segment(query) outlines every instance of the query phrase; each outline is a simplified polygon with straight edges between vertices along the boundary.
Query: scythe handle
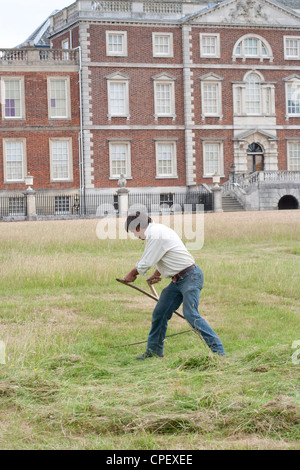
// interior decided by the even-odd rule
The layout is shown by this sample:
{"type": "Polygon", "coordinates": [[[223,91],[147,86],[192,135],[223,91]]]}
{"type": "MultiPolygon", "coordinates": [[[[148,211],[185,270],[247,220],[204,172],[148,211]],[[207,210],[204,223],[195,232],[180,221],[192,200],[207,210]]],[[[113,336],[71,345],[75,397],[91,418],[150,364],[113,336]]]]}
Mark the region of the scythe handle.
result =
{"type": "MultiPolygon", "coordinates": [[[[116,280],[121,283],[126,285],[146,295],[152,299],[156,301],[160,300],[156,291],[153,286],[149,285],[153,293],[153,294],[150,293],[131,283],[124,281],[124,279],[117,278],[116,280]],[[155,291],[155,295],[154,293],[155,291]]],[[[174,313],[183,319],[185,319],[183,315],[176,311],[174,313]]]]}

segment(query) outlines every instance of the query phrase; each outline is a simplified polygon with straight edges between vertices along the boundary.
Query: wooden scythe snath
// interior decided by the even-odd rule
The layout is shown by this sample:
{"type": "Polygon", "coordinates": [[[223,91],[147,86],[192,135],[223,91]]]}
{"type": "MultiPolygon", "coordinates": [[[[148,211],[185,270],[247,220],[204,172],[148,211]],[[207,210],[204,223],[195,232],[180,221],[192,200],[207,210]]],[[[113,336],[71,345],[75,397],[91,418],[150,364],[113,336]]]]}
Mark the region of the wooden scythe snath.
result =
{"type": "MultiPolygon", "coordinates": [[[[149,292],[131,283],[124,281],[124,279],[117,278],[116,280],[121,283],[134,289],[142,293],[157,302],[159,299],[159,297],[153,285],[149,282],[147,282],[152,292],[152,294],[149,292]]],[[[189,325],[192,328],[188,330],[183,332],[182,332],[166,336],[166,338],[179,335],[182,334],[189,333],[192,331],[197,334],[204,343],[205,344],[206,344],[202,337],[200,332],[189,324],[189,325]]],[[[147,341],[140,341],[142,342],[138,342],[130,344],[119,346],[113,347],[115,348],[119,348],[123,347],[136,345],[140,344],[147,343],[147,341]]],[[[174,311],[175,314],[186,321],[187,321],[183,315],[177,311],[174,311]]]]}

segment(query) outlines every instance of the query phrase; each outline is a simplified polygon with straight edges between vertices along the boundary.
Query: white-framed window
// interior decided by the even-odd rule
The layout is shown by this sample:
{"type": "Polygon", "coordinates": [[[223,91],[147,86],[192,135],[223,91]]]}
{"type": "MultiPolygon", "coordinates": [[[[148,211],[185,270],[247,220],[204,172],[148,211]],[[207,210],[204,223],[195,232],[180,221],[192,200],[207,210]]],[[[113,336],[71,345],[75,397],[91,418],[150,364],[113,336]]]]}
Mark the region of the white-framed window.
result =
{"type": "Polygon", "coordinates": [[[48,77],[47,81],[48,87],[48,113],[49,119],[71,119],[70,91],[70,77],[48,77]]]}
{"type": "Polygon", "coordinates": [[[300,37],[298,36],[285,36],[284,39],[284,56],[285,60],[300,60],[300,37]]]}
{"type": "MultiPolygon", "coordinates": [[[[64,50],[68,50],[70,49],[69,40],[70,39],[66,39],[62,41],[62,49],[64,50]]],[[[63,60],[69,60],[69,52],[65,52],[64,54],[63,52],[63,60]]]]}
{"type": "Polygon", "coordinates": [[[108,105],[108,117],[109,121],[112,117],[127,117],[129,120],[129,77],[120,73],[116,73],[118,74],[113,74],[107,77],[107,83],[108,105]]]}
{"type": "Polygon", "coordinates": [[[173,57],[173,34],[171,33],[152,33],[153,51],[153,57],[173,57]]]}
{"type": "Polygon", "coordinates": [[[27,169],[26,156],[26,139],[3,139],[3,152],[4,156],[3,160],[4,168],[4,183],[10,183],[23,182],[26,174],[27,174],[26,167],[27,169]]]}
{"type": "Polygon", "coordinates": [[[204,33],[200,33],[200,57],[207,58],[220,58],[220,34],[218,33],[214,34],[204,33]]]}
{"type": "Polygon", "coordinates": [[[233,50],[233,55],[232,57],[234,61],[238,58],[242,58],[244,61],[248,58],[257,58],[261,61],[268,59],[273,62],[273,55],[272,50],[269,44],[262,36],[256,35],[248,34],[239,39],[236,43],[233,50]]]}
{"type": "Polygon", "coordinates": [[[286,91],[286,118],[293,117],[300,117],[300,76],[295,75],[285,79],[286,85],[285,83],[286,91]]]}
{"type": "Polygon", "coordinates": [[[131,149],[130,142],[126,141],[109,141],[109,149],[110,171],[110,178],[114,179],[118,179],[123,174],[127,178],[131,178],[131,149]]]}
{"type": "Polygon", "coordinates": [[[1,77],[1,85],[2,105],[2,119],[12,120],[21,119],[25,119],[25,108],[24,77],[1,77]]]}
{"type": "Polygon", "coordinates": [[[127,32],[125,31],[106,31],[106,55],[109,56],[126,56],[128,55],[127,48],[127,32]]]}
{"type": "Polygon", "coordinates": [[[287,142],[288,158],[287,167],[288,171],[300,171],[300,140],[298,141],[289,141],[287,142]]]}
{"type": "Polygon", "coordinates": [[[265,82],[263,75],[257,71],[252,71],[246,73],[242,82],[240,82],[233,84],[234,110],[234,115],[245,116],[266,116],[275,115],[275,87],[274,83],[265,82]]]}
{"type": "Polygon", "coordinates": [[[260,82],[261,82],[260,78],[257,74],[253,73],[247,76],[246,80],[246,114],[255,115],[253,114],[261,115],[261,103],[260,82]]]}
{"type": "Polygon", "coordinates": [[[156,153],[156,178],[177,178],[177,166],[176,145],[176,141],[161,140],[163,141],[155,141],[156,153]]]}
{"type": "Polygon", "coordinates": [[[223,142],[217,141],[203,141],[203,165],[204,177],[211,177],[216,174],[220,176],[224,176],[224,167],[223,146],[223,142]]]}
{"type": "Polygon", "coordinates": [[[73,167],[72,144],[72,138],[50,138],[50,178],[52,182],[65,181],[73,181],[73,167]]]}
{"type": "Polygon", "coordinates": [[[202,120],[206,117],[218,117],[222,118],[222,78],[213,73],[205,75],[200,78],[201,82],[201,92],[202,114],[202,120]]]}
{"type": "Polygon", "coordinates": [[[161,74],[161,75],[154,77],[154,115],[155,119],[162,117],[171,117],[175,120],[175,79],[169,75],[161,74]]]}

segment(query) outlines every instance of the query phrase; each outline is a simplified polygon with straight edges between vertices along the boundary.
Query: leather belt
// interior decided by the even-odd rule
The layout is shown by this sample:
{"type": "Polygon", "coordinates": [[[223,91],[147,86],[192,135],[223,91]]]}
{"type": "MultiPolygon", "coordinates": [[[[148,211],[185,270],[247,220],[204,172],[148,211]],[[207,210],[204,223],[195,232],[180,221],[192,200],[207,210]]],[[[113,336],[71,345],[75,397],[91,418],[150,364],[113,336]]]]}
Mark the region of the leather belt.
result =
{"type": "Polygon", "coordinates": [[[172,282],[174,282],[174,283],[178,281],[178,279],[186,273],[195,268],[196,267],[195,263],[194,265],[192,265],[185,269],[179,273],[172,277],[172,282]]]}

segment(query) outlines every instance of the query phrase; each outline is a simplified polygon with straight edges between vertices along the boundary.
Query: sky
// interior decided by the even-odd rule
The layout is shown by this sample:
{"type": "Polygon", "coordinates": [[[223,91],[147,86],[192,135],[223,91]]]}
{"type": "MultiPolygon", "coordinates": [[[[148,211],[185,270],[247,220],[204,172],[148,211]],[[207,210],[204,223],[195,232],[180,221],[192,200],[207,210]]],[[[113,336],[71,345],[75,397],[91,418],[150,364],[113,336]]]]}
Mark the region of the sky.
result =
{"type": "Polygon", "coordinates": [[[41,25],[54,10],[60,10],[74,3],[74,0],[6,0],[0,0],[0,49],[10,48],[14,47],[23,42],[41,25]]]}

